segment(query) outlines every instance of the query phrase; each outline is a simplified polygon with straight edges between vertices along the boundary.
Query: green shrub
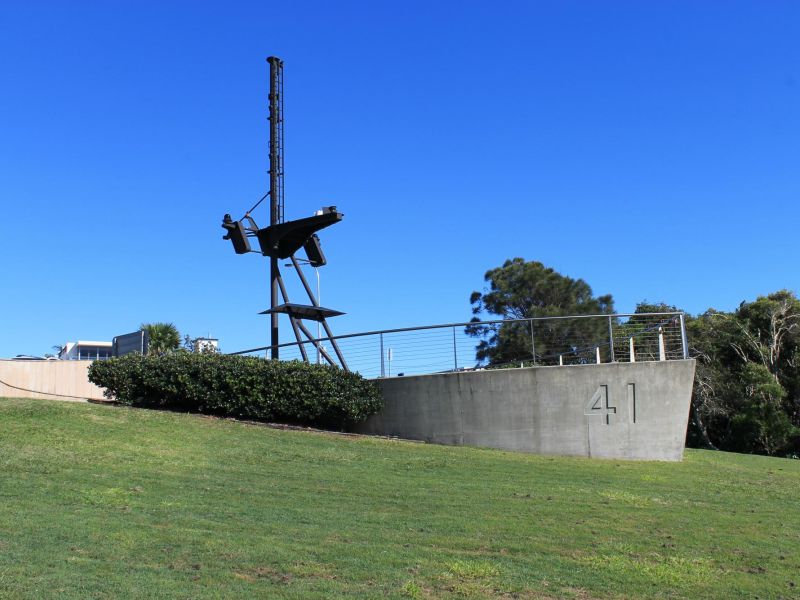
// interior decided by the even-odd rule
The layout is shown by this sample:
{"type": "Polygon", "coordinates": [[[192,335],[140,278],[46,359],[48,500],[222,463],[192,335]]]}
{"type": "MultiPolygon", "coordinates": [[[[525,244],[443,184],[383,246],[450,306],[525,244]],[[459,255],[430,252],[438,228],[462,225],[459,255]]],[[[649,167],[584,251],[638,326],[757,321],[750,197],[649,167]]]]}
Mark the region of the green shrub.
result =
{"type": "Polygon", "coordinates": [[[343,427],[346,423],[364,420],[382,407],[380,392],[376,382],[364,379],[361,375],[326,365],[314,365],[296,361],[271,361],[255,357],[178,352],[160,356],[144,356],[133,354],[94,363],[89,367],[89,380],[104,389],[104,395],[125,405],[218,415],[257,420],[305,424],[327,427],[343,427]]]}

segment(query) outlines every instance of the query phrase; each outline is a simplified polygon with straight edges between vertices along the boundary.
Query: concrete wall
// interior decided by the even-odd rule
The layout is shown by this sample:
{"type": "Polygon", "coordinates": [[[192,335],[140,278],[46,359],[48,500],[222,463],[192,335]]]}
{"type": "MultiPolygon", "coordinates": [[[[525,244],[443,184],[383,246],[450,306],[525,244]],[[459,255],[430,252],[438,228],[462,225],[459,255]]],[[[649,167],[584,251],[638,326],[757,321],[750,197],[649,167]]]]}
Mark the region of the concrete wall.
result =
{"type": "Polygon", "coordinates": [[[695,360],[525,368],[379,379],[385,401],[384,410],[355,428],[360,433],[389,435],[444,444],[481,446],[543,454],[574,455],[594,457],[677,461],[682,459],[695,366],[695,360]]]}
{"type": "Polygon", "coordinates": [[[88,368],[92,361],[52,360],[8,360],[0,359],[0,397],[32,398],[69,400],[92,399],[103,399],[102,389],[89,382],[87,372],[88,368]]]}

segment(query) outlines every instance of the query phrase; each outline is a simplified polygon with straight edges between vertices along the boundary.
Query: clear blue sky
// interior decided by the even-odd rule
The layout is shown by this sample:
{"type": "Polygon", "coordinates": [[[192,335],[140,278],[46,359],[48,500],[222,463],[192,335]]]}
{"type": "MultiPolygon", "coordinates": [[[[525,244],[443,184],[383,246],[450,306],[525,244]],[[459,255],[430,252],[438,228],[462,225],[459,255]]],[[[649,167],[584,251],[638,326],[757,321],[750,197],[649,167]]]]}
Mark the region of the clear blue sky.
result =
{"type": "Polygon", "coordinates": [[[514,255],[542,262],[614,296],[618,311],[630,311],[643,299],[673,303],[695,314],[711,306],[725,310],[780,288],[800,289],[797,236],[800,219],[800,6],[798,2],[300,2],[6,3],[0,23],[0,196],[3,212],[0,356],[43,353],[70,339],[109,339],[151,321],[173,321],[184,334],[217,336],[226,352],[267,343],[268,319],[256,314],[268,306],[267,260],[255,255],[237,256],[221,238],[223,213],[241,214],[267,189],[267,55],[285,60],[287,218],[305,217],[322,205],[335,204],[346,214],[344,222],[321,233],[330,264],[321,271],[323,304],[349,313],[331,322],[336,333],[470,319],[469,292],[482,288],[484,272],[514,255]]]}

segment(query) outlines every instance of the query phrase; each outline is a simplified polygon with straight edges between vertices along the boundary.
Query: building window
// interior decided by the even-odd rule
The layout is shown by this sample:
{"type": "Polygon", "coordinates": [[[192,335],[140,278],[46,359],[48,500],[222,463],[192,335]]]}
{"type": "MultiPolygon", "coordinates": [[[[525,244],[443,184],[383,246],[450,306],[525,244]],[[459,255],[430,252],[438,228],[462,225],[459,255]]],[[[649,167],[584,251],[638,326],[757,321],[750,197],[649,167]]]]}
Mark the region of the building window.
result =
{"type": "Polygon", "coordinates": [[[78,360],[103,360],[111,358],[112,353],[111,348],[94,346],[80,346],[78,349],[78,360]]]}

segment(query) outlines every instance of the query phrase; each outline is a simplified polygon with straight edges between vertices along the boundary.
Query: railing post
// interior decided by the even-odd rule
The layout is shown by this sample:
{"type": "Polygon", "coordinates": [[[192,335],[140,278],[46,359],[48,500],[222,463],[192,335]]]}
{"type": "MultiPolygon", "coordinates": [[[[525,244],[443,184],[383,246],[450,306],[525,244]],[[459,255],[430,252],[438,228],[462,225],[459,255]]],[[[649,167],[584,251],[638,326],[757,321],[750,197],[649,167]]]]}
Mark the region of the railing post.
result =
{"type": "Polygon", "coordinates": [[[530,323],[531,340],[532,346],[532,354],[533,366],[537,365],[536,364],[535,344],[534,329],[534,322],[531,318],[530,323]]]}
{"type": "Polygon", "coordinates": [[[613,331],[612,316],[608,316],[608,326],[610,346],[610,362],[616,362],[615,355],[614,342],[613,331]]]}
{"type": "Polygon", "coordinates": [[[381,363],[380,361],[381,369],[381,378],[385,377],[385,373],[384,352],[384,343],[383,334],[381,331],[380,336],[380,347],[381,363]]]}
{"type": "Polygon", "coordinates": [[[453,326],[453,340],[454,362],[454,371],[458,371],[457,351],[456,334],[456,328],[457,327],[453,326]]]}
{"type": "Polygon", "coordinates": [[[634,337],[632,335],[629,339],[630,361],[632,363],[636,362],[635,355],[634,337]]]}
{"type": "Polygon", "coordinates": [[[666,361],[666,356],[664,339],[663,328],[659,326],[658,331],[658,335],[659,357],[659,361],[666,361]]]}
{"type": "Polygon", "coordinates": [[[679,316],[680,318],[681,336],[683,356],[684,360],[689,358],[688,340],[687,341],[685,318],[683,312],[679,316]]]}

